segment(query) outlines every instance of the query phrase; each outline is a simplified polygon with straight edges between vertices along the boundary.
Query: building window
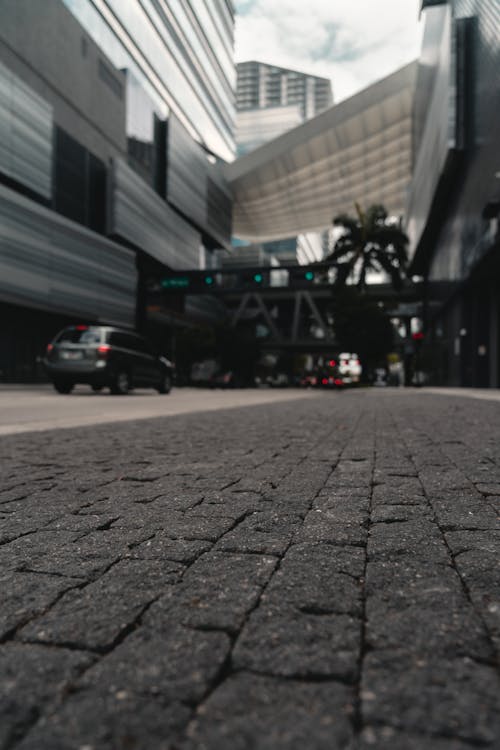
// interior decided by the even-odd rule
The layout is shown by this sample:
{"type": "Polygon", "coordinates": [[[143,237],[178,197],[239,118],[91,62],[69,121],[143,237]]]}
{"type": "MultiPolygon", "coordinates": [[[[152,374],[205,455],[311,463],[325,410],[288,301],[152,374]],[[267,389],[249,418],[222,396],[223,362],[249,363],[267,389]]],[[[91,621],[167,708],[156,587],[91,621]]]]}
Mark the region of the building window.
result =
{"type": "Polygon", "coordinates": [[[55,131],[53,184],[53,196],[54,208],[57,212],[74,221],[84,225],[97,232],[104,233],[106,222],[106,180],[107,174],[105,164],[86,149],[77,141],[66,133],[63,129],[56,127],[55,131]]]}

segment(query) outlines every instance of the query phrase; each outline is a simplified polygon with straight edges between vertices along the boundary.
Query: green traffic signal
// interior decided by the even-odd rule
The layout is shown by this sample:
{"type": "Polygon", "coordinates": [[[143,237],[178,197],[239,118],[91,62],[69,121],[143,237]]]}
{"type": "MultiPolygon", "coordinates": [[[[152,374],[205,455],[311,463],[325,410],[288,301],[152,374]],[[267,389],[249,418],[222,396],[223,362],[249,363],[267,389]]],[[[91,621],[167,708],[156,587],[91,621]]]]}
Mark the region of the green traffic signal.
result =
{"type": "Polygon", "coordinates": [[[313,281],[314,279],[314,273],[311,271],[307,271],[305,274],[305,279],[308,281],[313,281]]]}
{"type": "Polygon", "coordinates": [[[214,279],[213,276],[207,275],[209,276],[205,276],[204,280],[205,284],[209,286],[213,284],[214,283],[214,279]]]}
{"type": "Polygon", "coordinates": [[[254,274],[253,278],[256,283],[262,283],[263,279],[263,278],[262,274],[258,273],[257,273],[255,274],[254,274]]]}

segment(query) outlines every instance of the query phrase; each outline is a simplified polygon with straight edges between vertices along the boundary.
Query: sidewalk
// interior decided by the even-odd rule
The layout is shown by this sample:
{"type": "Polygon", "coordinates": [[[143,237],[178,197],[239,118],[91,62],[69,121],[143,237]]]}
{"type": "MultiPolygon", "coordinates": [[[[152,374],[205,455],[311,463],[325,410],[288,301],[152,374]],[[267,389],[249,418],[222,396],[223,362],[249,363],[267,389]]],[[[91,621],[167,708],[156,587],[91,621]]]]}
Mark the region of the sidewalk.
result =
{"type": "Polygon", "coordinates": [[[465,750],[500,747],[500,577],[498,568],[500,484],[500,403],[418,391],[380,390],[328,393],[288,402],[55,431],[1,437],[0,550],[0,750],[465,750]]]}

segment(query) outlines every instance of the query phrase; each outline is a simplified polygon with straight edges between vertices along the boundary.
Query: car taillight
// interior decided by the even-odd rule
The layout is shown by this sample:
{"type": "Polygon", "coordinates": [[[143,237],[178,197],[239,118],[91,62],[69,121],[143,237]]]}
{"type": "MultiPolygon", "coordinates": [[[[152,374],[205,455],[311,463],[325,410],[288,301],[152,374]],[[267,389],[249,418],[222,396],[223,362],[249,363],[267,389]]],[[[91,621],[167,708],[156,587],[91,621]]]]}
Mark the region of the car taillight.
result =
{"type": "Polygon", "coordinates": [[[52,343],[49,343],[46,348],[46,354],[48,354],[53,350],[54,346],[52,343]]]}
{"type": "Polygon", "coordinates": [[[328,383],[328,379],[327,378],[323,378],[322,380],[322,384],[325,385],[329,384],[328,383]]]}
{"type": "Polygon", "coordinates": [[[335,385],[343,385],[343,380],[339,378],[337,379],[335,379],[335,385]]]}
{"type": "Polygon", "coordinates": [[[108,354],[111,350],[111,346],[107,344],[103,344],[98,346],[97,349],[98,358],[103,359],[107,358],[108,354]]]}

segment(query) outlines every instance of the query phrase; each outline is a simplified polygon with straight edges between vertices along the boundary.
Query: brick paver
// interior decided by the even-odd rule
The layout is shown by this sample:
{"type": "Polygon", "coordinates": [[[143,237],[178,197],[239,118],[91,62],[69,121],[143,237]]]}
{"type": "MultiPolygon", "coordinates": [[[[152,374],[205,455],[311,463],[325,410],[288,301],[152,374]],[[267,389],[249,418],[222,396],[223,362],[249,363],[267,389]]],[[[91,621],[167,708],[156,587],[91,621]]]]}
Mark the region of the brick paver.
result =
{"type": "Polygon", "coordinates": [[[498,568],[500,485],[500,404],[406,391],[388,393],[374,390],[318,394],[317,398],[231,410],[6,437],[1,440],[0,549],[0,746],[2,750],[286,750],[459,750],[500,747],[500,577],[498,568]]]}

